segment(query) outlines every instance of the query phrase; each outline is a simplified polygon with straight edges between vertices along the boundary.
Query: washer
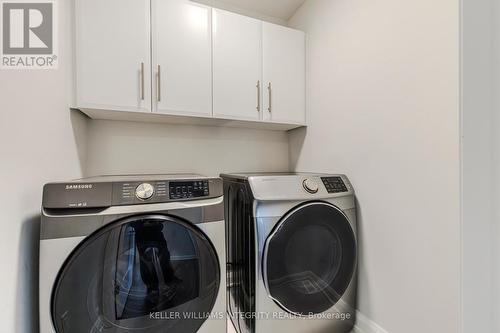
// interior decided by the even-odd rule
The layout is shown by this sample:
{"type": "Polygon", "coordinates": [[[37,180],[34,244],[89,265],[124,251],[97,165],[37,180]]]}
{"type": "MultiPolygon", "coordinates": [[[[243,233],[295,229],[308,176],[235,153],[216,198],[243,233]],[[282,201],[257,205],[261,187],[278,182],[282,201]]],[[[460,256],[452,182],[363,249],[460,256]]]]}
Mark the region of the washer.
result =
{"type": "Polygon", "coordinates": [[[346,175],[306,174],[223,174],[224,187],[227,247],[228,313],[238,333],[255,333],[286,332],[291,333],[350,332],[355,324],[357,264],[356,208],[353,188],[346,175]]]}
{"type": "Polygon", "coordinates": [[[222,179],[193,175],[153,175],[143,176],[96,177],[61,183],[52,183],[44,185],[40,242],[40,333],[108,333],[160,333],[218,333],[226,331],[225,308],[225,234],[222,179]]]}

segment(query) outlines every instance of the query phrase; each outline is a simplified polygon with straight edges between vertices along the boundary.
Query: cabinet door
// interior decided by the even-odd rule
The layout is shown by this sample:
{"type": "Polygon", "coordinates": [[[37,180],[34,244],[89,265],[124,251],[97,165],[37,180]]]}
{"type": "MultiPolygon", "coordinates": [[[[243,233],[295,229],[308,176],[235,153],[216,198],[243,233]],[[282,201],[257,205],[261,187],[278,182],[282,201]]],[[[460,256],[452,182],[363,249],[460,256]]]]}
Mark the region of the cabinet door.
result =
{"type": "Polygon", "coordinates": [[[264,119],[275,122],[305,124],[305,116],[305,33],[278,25],[267,23],[263,23],[263,62],[264,92],[264,119]]]}
{"type": "Polygon", "coordinates": [[[151,111],[150,56],[150,0],[76,0],[75,8],[76,16],[76,107],[89,108],[147,112],[151,111]]]}
{"type": "Polygon", "coordinates": [[[225,11],[213,9],[213,61],[214,117],[248,120],[260,120],[260,104],[262,72],[262,53],[261,49],[262,25],[261,21],[225,11]]]}
{"type": "Polygon", "coordinates": [[[212,96],[211,23],[211,8],[185,0],[152,0],[153,54],[153,100],[154,110],[158,113],[212,116],[212,96]]]}

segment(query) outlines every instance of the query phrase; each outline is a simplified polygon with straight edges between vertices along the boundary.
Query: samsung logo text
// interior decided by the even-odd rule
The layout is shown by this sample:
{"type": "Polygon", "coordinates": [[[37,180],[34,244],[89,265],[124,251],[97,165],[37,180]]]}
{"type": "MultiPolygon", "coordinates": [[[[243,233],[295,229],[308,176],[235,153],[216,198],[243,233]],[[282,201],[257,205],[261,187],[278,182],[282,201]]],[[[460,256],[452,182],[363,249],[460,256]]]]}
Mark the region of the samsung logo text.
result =
{"type": "Polygon", "coordinates": [[[93,185],[91,184],[69,184],[71,185],[66,185],[65,189],[68,190],[73,190],[88,189],[92,189],[93,187],[93,185]]]}

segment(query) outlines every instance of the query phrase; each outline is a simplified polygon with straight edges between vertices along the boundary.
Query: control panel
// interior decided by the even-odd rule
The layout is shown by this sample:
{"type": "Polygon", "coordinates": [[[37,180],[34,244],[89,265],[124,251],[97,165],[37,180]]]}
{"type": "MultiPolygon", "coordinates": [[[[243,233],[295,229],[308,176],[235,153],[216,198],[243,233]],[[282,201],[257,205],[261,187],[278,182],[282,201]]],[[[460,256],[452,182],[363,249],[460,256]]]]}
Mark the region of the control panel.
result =
{"type": "MultiPolygon", "coordinates": [[[[177,200],[210,197],[210,181],[206,179],[200,180],[159,181],[135,182],[113,183],[113,205],[124,205],[148,203],[154,203],[167,202],[171,200],[177,200]]],[[[218,195],[217,188],[212,195],[218,195]]]]}
{"type": "Polygon", "coordinates": [[[121,205],[138,204],[148,202],[163,202],[167,197],[167,181],[149,181],[147,182],[129,182],[113,183],[113,194],[112,205],[121,205]]]}
{"type": "Polygon", "coordinates": [[[346,192],[348,191],[347,187],[341,177],[321,177],[321,179],[328,193],[337,193],[346,192]]]}
{"type": "Polygon", "coordinates": [[[200,197],[209,196],[209,182],[206,180],[198,180],[196,181],[179,181],[169,182],[169,191],[170,199],[176,199],[195,198],[200,197]]]}
{"type": "Polygon", "coordinates": [[[102,176],[98,180],[91,178],[70,182],[49,183],[44,186],[43,193],[43,207],[49,209],[62,209],[73,208],[77,209],[100,208],[116,206],[152,204],[203,199],[201,200],[223,197],[223,183],[221,178],[207,178],[203,177],[183,178],[175,178],[171,175],[165,175],[164,179],[158,179],[141,176],[123,176],[123,181],[115,176],[102,176]]]}

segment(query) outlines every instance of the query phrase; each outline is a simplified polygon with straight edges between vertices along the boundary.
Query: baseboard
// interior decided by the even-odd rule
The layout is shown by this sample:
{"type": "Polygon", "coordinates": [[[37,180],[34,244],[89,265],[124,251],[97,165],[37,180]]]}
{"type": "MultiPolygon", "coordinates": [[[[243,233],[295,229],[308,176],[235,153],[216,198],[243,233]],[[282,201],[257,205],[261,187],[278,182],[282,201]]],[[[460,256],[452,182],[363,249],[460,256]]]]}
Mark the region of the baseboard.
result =
{"type": "Polygon", "coordinates": [[[357,317],[356,322],[356,326],[353,332],[354,333],[388,333],[387,331],[367,317],[358,311],[357,311],[356,315],[357,317]]]}

